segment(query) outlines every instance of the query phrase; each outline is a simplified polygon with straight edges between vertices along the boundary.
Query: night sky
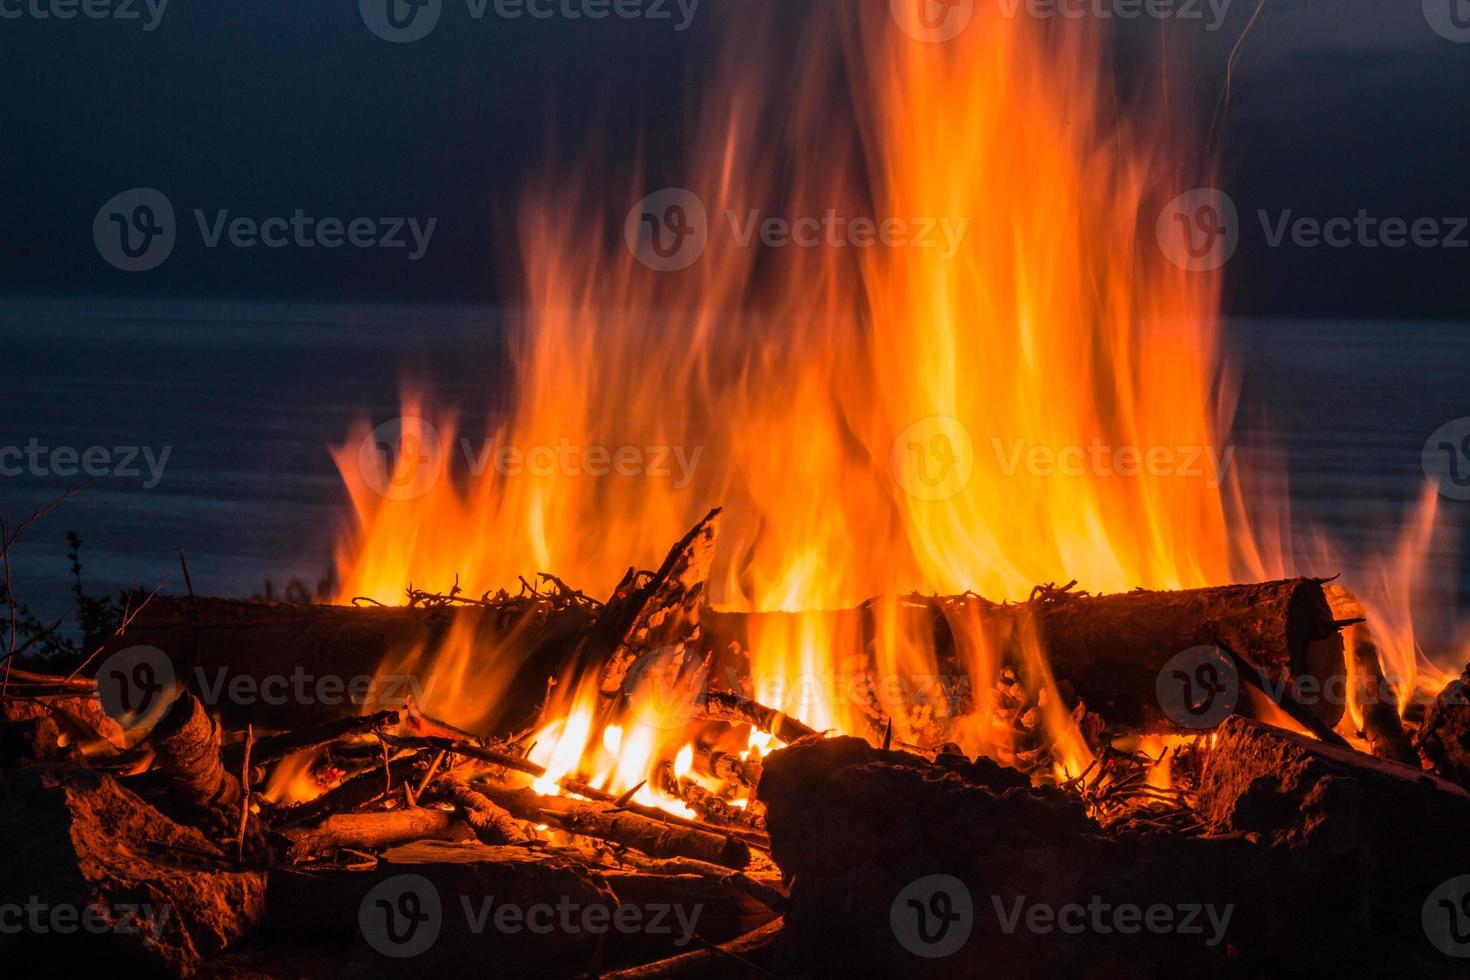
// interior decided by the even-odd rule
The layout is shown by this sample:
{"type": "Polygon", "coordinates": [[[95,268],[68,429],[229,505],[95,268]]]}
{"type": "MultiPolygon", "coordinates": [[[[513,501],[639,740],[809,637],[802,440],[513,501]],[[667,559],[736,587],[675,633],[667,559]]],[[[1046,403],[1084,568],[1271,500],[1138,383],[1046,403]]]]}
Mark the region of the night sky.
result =
{"type": "MultiPolygon", "coordinates": [[[[138,19],[0,18],[0,138],[4,139],[0,292],[82,296],[408,302],[496,302],[515,277],[513,223],[518,189],[545,162],[547,149],[599,144],[613,158],[628,160],[641,142],[656,159],[712,74],[714,55],[729,29],[727,0],[704,0],[684,32],[677,3],[669,20],[473,19],[464,0],[446,0],[436,29],[414,44],[388,44],[368,30],[355,2],[168,3],[156,23],[144,0],[115,0],[138,19]],[[257,217],[286,214],[438,217],[431,247],[417,263],[387,249],[205,249],[192,227],[195,207],[257,217]],[[145,274],[122,273],[100,260],[91,237],[93,217],[108,198],[135,185],[161,189],[180,211],[180,244],[166,264],[145,274]]],[[[1470,214],[1470,46],[1440,37],[1419,0],[1270,0],[1240,49],[1230,99],[1218,126],[1224,185],[1241,208],[1243,241],[1227,272],[1227,312],[1255,316],[1455,318],[1470,310],[1469,248],[1268,248],[1256,210],[1305,216],[1446,217],[1470,214]]],[[[1222,0],[1199,0],[1199,20],[1115,22],[1122,72],[1143,71],[1160,49],[1189,55],[1202,126],[1219,99],[1227,60],[1253,10],[1253,0],[1227,2],[1218,30],[1208,29],[1222,0]]],[[[790,51],[751,50],[751,71],[791,75],[790,51]]],[[[766,6],[794,22],[792,4],[737,0],[742,10],[766,6]]],[[[4,11],[26,10],[44,0],[0,0],[4,11]]]]}

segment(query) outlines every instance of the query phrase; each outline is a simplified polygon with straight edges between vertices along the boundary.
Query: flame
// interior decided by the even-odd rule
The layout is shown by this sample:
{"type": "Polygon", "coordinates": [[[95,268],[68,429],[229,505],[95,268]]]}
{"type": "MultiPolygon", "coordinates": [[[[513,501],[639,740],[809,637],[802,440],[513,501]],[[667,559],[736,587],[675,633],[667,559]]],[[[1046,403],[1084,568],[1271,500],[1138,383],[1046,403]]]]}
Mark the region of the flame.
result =
{"type": "MultiPolygon", "coordinates": [[[[796,613],[760,619],[749,646],[759,697],[816,728],[870,734],[873,702],[900,743],[918,741],[947,707],[852,693],[853,662],[865,662],[864,630],[812,614],[915,591],[1023,600],[1036,583],[1074,578],[1089,591],[1193,587],[1259,577],[1282,560],[1250,531],[1227,444],[1236,391],[1218,348],[1219,274],[1177,267],[1154,239],[1155,218],[1174,196],[1206,182],[1159,89],[1119,99],[1095,21],[1041,23],[977,4],[973,24],[948,43],[923,43],[897,29],[882,5],[813,14],[795,78],[761,83],[746,59],[765,27],[743,27],[690,131],[680,183],[707,214],[705,251],[683,272],[650,270],[622,241],[623,206],[613,221],[589,219],[609,196],[600,160],[528,189],[520,216],[523,315],[512,345],[516,380],[473,455],[484,470],[461,473],[460,426],[409,394],[390,463],[365,423],[335,453],[357,520],[337,550],[342,596],[397,602],[406,584],[466,582],[479,591],[548,570],[594,594],[608,595],[631,561],[648,568],[713,503],[726,508],[710,596],[717,608],[796,613]],[[929,229],[937,244],[763,248],[740,242],[754,216],[865,218],[929,229]]],[[[687,769],[688,731],[635,717],[597,718],[595,686],[576,676],[563,678],[531,757],[547,768],[540,792],[577,773],[625,793],[670,755],[687,769]]],[[[873,607],[873,660],[888,679],[939,675],[931,634],[895,603],[873,607]]],[[[490,668],[500,656],[463,638],[436,652],[435,671],[456,679],[425,705],[468,699],[449,719],[481,715],[509,683],[490,668]]],[[[1079,774],[1091,757],[1031,635],[1019,638],[1061,773],[1079,774]]],[[[998,675],[998,645],[960,611],[949,616],[973,687],[989,691],[998,675]]],[[[1000,751],[1008,736],[984,714],[958,724],[967,751],[1000,751]]],[[[638,174],[625,195],[629,205],[650,191],[638,174]]],[[[762,754],[771,742],[752,732],[746,754],[762,754]]],[[[645,786],[640,797],[678,808],[645,786]]]]}

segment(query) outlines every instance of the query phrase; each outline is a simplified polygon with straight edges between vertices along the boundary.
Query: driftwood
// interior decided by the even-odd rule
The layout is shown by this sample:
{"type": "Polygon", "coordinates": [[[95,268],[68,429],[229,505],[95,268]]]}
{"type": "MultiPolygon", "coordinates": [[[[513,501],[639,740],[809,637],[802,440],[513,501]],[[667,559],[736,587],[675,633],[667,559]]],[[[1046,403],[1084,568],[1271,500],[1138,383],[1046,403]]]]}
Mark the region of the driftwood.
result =
{"type": "Polygon", "coordinates": [[[313,826],[285,828],[279,834],[286,846],[282,855],[288,863],[297,863],[346,848],[361,850],[379,848],[422,840],[461,839],[465,834],[465,828],[454,812],[429,808],[411,807],[384,812],[335,814],[313,826]]]}
{"type": "Polygon", "coordinates": [[[733,837],[663,822],[601,802],[543,796],[530,789],[513,789],[481,780],[474,785],[476,789],[517,818],[536,823],[547,823],[567,831],[635,848],[653,857],[687,857],[739,870],[750,864],[750,854],[746,845],[733,837]]]}
{"type": "Polygon", "coordinates": [[[173,703],[148,736],[157,754],[158,765],[166,773],[179,801],[194,808],[239,809],[243,793],[238,779],[225,769],[221,751],[220,729],[197,698],[185,690],[173,703]]]}

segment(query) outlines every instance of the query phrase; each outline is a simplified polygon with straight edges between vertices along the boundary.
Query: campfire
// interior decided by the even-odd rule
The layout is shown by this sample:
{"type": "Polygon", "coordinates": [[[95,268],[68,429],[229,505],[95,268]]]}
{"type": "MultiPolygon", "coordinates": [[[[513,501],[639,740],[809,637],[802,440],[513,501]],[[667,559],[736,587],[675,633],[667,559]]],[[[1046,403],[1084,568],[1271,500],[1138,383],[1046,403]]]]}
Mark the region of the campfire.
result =
{"type": "Polygon", "coordinates": [[[1008,17],[977,4],[968,30],[936,44],[899,29],[880,3],[876,14],[815,18],[792,88],[758,85],[739,58],[759,33],[741,34],[707,92],[673,196],[637,182],[634,212],[588,227],[587,204],[610,197],[592,163],[527,190],[520,223],[525,319],[513,341],[515,381],[482,441],[416,389],[390,425],[365,420],[334,452],[353,510],[336,555],[337,592],[318,604],[137,593],[116,636],[70,678],[6,666],[0,816],[17,847],[0,872],[0,910],[16,895],[95,913],[107,927],[0,935],[20,963],[112,960],[177,975],[455,975],[489,968],[523,976],[1149,976],[1186,969],[1214,977],[1396,970],[1448,976],[1466,954],[1470,718],[1455,671],[1434,665],[1416,642],[1413,586],[1436,515],[1431,492],[1395,555],[1346,557],[1321,528],[1311,549],[1290,538],[1231,446],[1236,387],[1217,338],[1222,275],[1176,260],[1161,213],[1212,176],[1162,79],[1124,91],[1092,25],[1008,17]],[[699,254],[679,269],[657,268],[644,247],[699,209],[699,254]],[[752,247],[774,212],[845,247],[752,247]],[[864,246],[893,221],[947,231],[934,245],[864,246]]]}

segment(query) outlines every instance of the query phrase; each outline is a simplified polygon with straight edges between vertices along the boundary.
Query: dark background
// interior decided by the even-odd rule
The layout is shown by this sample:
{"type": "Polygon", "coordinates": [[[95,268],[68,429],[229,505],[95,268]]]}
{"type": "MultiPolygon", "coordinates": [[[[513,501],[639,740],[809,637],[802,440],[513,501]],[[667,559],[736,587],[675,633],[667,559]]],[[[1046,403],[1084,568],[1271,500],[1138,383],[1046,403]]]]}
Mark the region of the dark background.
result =
{"type": "MultiPolygon", "coordinates": [[[[670,21],[471,20],[462,0],[447,0],[437,30],[414,44],[387,44],[365,29],[353,0],[227,4],[173,0],[151,34],[139,22],[0,20],[0,228],[0,292],[106,296],[494,303],[515,274],[508,230],[520,184],[544,162],[547,148],[600,144],[621,160],[645,142],[655,160],[706,83],[731,10],[743,19],[765,6],[794,24],[803,5],[773,0],[704,0],[689,31],[676,34],[670,21]],[[409,264],[397,250],[203,249],[192,226],[194,207],[262,218],[300,207],[317,216],[414,215],[440,218],[428,256],[409,264]],[[181,226],[179,246],[164,266],[145,274],[121,273],[100,260],[91,241],[91,218],[111,195],[134,186],[156,187],[173,200],[181,226]]],[[[1324,218],[1358,211],[1408,218],[1470,215],[1470,44],[1451,43],[1430,30],[1418,0],[1270,0],[1240,47],[1230,98],[1215,128],[1224,164],[1221,182],[1241,207],[1243,242],[1228,271],[1227,313],[1248,316],[1419,318],[1460,316],[1470,309],[1469,249],[1267,249],[1254,210],[1324,218]]],[[[1257,0],[1232,0],[1223,27],[1208,32],[1201,21],[1114,21],[1123,75],[1139,71],[1163,50],[1186,56],[1204,128],[1220,96],[1229,59],[1257,0]]],[[[790,74],[790,49],[748,52],[761,69],[790,74]]]]}

